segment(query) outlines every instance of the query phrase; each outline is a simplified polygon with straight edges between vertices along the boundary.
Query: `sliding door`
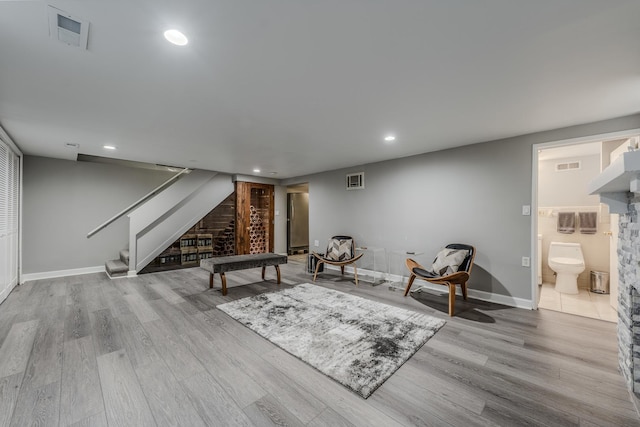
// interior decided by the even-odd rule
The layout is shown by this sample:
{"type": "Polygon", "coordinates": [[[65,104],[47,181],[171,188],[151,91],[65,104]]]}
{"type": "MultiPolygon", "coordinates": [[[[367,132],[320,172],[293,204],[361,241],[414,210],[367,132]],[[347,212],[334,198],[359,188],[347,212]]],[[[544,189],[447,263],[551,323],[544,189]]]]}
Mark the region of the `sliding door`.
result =
{"type": "Polygon", "coordinates": [[[20,175],[20,157],[12,151],[10,147],[0,140],[0,302],[4,300],[9,293],[18,282],[19,251],[20,175]]]}

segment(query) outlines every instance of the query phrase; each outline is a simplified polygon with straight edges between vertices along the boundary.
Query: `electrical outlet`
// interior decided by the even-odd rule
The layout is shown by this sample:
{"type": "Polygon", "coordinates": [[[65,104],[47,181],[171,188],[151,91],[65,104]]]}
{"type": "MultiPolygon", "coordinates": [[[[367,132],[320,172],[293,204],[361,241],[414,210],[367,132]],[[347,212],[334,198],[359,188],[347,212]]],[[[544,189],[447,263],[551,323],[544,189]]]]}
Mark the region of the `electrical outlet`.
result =
{"type": "Polygon", "coordinates": [[[531,215],[531,206],[529,205],[523,205],[522,208],[522,215],[527,216],[531,215]]]}
{"type": "Polygon", "coordinates": [[[315,247],[319,247],[319,240],[314,240],[314,245],[315,247]]]}
{"type": "Polygon", "coordinates": [[[530,267],[530,258],[528,257],[522,257],[522,266],[525,267],[530,267]]]}

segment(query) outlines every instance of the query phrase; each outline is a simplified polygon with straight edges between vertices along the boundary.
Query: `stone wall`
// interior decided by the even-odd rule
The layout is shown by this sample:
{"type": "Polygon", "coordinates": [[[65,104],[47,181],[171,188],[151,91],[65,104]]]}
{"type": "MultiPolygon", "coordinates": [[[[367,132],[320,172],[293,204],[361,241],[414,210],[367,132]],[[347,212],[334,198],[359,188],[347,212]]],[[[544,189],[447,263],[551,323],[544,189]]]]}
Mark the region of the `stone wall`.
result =
{"type": "Polygon", "coordinates": [[[627,214],[620,215],[619,224],[618,256],[619,262],[618,330],[619,366],[624,377],[630,389],[634,391],[636,397],[640,397],[640,237],[640,226],[638,215],[640,208],[640,196],[633,194],[629,201],[627,214]]]}

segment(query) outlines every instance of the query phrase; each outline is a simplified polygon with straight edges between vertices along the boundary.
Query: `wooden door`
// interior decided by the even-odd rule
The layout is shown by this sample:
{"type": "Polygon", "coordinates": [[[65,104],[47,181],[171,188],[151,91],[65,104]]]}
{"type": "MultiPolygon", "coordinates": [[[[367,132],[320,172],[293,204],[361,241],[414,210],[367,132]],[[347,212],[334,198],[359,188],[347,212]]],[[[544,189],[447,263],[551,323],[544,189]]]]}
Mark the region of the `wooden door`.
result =
{"type": "Polygon", "coordinates": [[[272,252],[274,244],[274,185],[245,182],[236,182],[236,254],[246,254],[272,252]]]}

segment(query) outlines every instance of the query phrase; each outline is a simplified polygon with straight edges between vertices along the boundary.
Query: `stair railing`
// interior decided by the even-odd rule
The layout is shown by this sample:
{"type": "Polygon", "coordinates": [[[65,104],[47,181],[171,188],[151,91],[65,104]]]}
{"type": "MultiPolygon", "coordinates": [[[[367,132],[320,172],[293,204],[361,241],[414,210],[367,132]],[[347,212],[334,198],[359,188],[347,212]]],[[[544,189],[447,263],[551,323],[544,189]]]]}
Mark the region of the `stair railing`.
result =
{"type": "Polygon", "coordinates": [[[185,167],[184,169],[141,198],[106,221],[91,231],[87,234],[87,238],[90,238],[94,235],[114,222],[121,217],[132,211],[147,200],[155,195],[161,191],[184,174],[191,172],[191,169],[185,167]]]}

